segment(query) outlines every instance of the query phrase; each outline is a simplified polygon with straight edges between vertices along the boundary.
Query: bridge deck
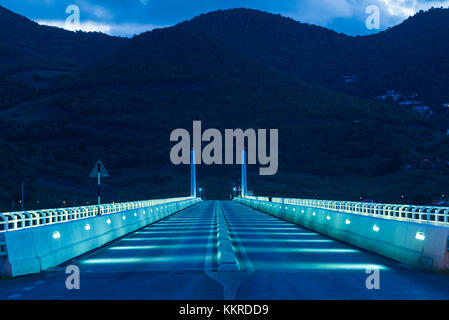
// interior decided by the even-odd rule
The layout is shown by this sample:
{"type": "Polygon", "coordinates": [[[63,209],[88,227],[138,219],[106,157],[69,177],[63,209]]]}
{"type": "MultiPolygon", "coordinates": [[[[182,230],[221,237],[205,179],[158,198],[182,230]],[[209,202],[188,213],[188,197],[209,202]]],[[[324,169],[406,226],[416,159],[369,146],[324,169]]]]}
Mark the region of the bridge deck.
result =
{"type": "Polygon", "coordinates": [[[217,219],[213,201],[205,201],[116,241],[106,246],[44,273],[8,280],[0,280],[0,299],[224,299],[223,285],[230,279],[235,279],[236,272],[244,276],[232,296],[238,299],[449,299],[449,276],[445,274],[436,274],[401,265],[393,261],[342,243],[303,228],[233,202],[223,201],[221,205],[230,232],[232,243],[242,271],[227,271],[218,276],[215,268],[217,251],[217,219]],[[65,286],[65,267],[69,264],[79,265],[81,273],[81,290],[67,290],[65,286]],[[368,290],[365,285],[367,268],[380,268],[380,290],[368,290]]]}

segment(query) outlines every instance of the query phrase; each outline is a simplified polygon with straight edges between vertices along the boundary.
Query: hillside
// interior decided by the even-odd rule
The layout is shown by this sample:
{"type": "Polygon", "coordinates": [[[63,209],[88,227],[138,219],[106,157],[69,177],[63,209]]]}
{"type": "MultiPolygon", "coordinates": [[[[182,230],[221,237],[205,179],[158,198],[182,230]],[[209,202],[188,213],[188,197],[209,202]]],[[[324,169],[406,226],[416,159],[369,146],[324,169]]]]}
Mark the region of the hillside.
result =
{"type": "MultiPolygon", "coordinates": [[[[172,166],[169,161],[170,134],[173,129],[181,127],[191,130],[192,120],[202,120],[204,128],[279,128],[279,174],[272,177],[257,177],[257,166],[250,166],[249,187],[260,194],[287,195],[340,199],[357,199],[361,197],[373,197],[379,201],[427,203],[448,189],[449,142],[445,135],[430,122],[418,114],[318,86],[320,79],[308,79],[251,55],[251,51],[212,33],[185,26],[189,23],[145,33],[113,45],[115,49],[91,62],[83,63],[84,56],[65,57],[71,61],[77,61],[76,67],[56,77],[43,88],[28,87],[29,95],[19,95],[21,83],[10,79],[3,86],[17,91],[3,90],[9,94],[8,102],[0,111],[0,125],[3,165],[0,175],[0,206],[5,210],[10,209],[12,196],[17,200],[20,181],[25,179],[27,204],[32,207],[46,207],[67,204],[92,202],[95,198],[95,182],[87,177],[93,163],[100,157],[111,174],[111,179],[105,180],[104,201],[134,200],[188,193],[188,168],[172,166]],[[422,165],[424,159],[429,159],[429,165],[422,165]]],[[[271,23],[280,23],[287,30],[302,35],[302,45],[294,50],[306,60],[305,52],[324,49],[330,41],[335,41],[335,46],[355,39],[316,27],[303,25],[282,17],[244,10],[210,13],[218,23],[245,13],[248,19],[262,20],[250,25],[261,33],[266,30],[277,30],[271,23]],[[323,38],[314,39],[315,32],[323,32],[323,38]],[[309,46],[306,39],[315,44],[309,46]]],[[[226,198],[233,183],[239,180],[239,166],[199,166],[199,185],[204,186],[211,198],[226,198]]],[[[61,30],[41,27],[31,23],[29,27],[37,32],[48,32],[47,38],[57,37],[61,30]]],[[[254,38],[257,48],[274,48],[269,41],[254,38]]],[[[36,46],[35,41],[22,39],[24,48],[36,46]]],[[[50,51],[35,56],[42,60],[53,56],[50,51]]],[[[291,56],[291,65],[302,66],[307,71],[306,63],[299,63],[291,56]]],[[[89,37],[94,35],[68,32],[69,36],[89,37]]],[[[6,65],[9,58],[2,57],[0,63],[6,65]]],[[[112,41],[118,38],[96,35],[112,41]]],[[[325,58],[331,61],[332,53],[325,58]]]]}
{"type": "Polygon", "coordinates": [[[260,62],[297,75],[301,79],[354,94],[373,98],[393,89],[407,94],[418,93],[427,103],[440,103],[447,102],[449,89],[449,61],[444,57],[449,48],[449,9],[432,9],[426,12],[421,12],[395,27],[375,35],[360,37],[351,37],[319,27],[298,22],[281,16],[248,9],[235,9],[204,14],[178,25],[179,29],[203,32],[221,40],[260,62]],[[346,86],[342,78],[348,75],[355,75],[361,79],[356,86],[346,86]]]}
{"type": "Polygon", "coordinates": [[[125,43],[126,39],[108,36],[104,34],[92,32],[72,32],[57,28],[40,25],[22,16],[16,14],[0,6],[0,72],[7,72],[11,79],[33,86],[40,86],[47,85],[53,79],[63,74],[76,70],[80,65],[91,64],[99,61],[125,43]]]}

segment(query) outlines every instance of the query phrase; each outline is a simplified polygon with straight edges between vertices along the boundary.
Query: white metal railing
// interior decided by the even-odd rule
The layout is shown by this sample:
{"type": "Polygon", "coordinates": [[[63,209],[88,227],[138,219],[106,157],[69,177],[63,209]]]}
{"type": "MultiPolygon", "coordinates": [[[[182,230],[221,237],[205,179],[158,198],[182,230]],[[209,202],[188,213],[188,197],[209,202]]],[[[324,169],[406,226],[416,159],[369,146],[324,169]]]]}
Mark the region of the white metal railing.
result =
{"type": "Polygon", "coordinates": [[[162,204],[167,204],[172,205],[176,202],[194,199],[193,197],[180,197],[176,198],[160,199],[120,203],[115,203],[77,207],[59,208],[53,209],[35,210],[15,212],[0,213],[0,233],[3,232],[52,224],[65,222],[93,217],[100,213],[101,215],[110,214],[136,209],[149,207],[162,204]]]}
{"type": "MultiPolygon", "coordinates": [[[[280,203],[314,208],[325,209],[333,211],[364,215],[387,219],[391,219],[403,221],[409,221],[449,226],[449,207],[431,206],[422,206],[395,204],[368,203],[348,201],[335,201],[310,199],[276,198],[272,197],[271,201],[275,203],[280,203]]],[[[245,196],[246,199],[264,201],[269,201],[268,197],[245,196]]]]}

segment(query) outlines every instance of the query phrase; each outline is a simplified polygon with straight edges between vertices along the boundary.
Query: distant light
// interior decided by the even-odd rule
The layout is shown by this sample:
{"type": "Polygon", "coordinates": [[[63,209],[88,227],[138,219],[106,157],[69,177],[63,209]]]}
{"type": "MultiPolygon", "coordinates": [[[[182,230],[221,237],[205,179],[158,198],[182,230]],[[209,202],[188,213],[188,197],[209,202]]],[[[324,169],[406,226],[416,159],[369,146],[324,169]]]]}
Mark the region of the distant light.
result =
{"type": "Polygon", "coordinates": [[[54,233],[53,231],[53,238],[55,239],[59,239],[60,237],[60,232],[59,231],[55,231],[54,233]]]}
{"type": "Polygon", "coordinates": [[[134,213],[134,216],[137,216],[137,213],[134,213]]]}
{"type": "Polygon", "coordinates": [[[317,215],[315,214],[317,213],[313,212],[313,216],[317,215]]]}
{"type": "Polygon", "coordinates": [[[373,225],[373,229],[372,227],[373,231],[378,232],[380,229],[377,225],[373,225]]]}
{"type": "Polygon", "coordinates": [[[301,210],[301,213],[304,213],[304,210],[301,210]]]}
{"type": "Polygon", "coordinates": [[[421,240],[425,240],[425,236],[424,232],[417,232],[416,235],[416,239],[421,240]]]}
{"type": "Polygon", "coordinates": [[[352,222],[348,219],[346,219],[345,223],[348,225],[352,222]]]}
{"type": "Polygon", "coordinates": [[[332,218],[329,216],[327,216],[327,220],[330,220],[332,218]]]}
{"type": "Polygon", "coordinates": [[[89,228],[91,228],[89,224],[87,224],[85,226],[85,230],[87,231],[91,229],[89,228]]]}
{"type": "Polygon", "coordinates": [[[291,209],[294,211],[295,211],[295,208],[291,209]]]}
{"type": "Polygon", "coordinates": [[[122,219],[125,220],[126,220],[126,216],[123,216],[122,219]]]}
{"type": "Polygon", "coordinates": [[[108,223],[106,224],[111,224],[111,220],[109,219],[108,218],[106,222],[108,223]]]}

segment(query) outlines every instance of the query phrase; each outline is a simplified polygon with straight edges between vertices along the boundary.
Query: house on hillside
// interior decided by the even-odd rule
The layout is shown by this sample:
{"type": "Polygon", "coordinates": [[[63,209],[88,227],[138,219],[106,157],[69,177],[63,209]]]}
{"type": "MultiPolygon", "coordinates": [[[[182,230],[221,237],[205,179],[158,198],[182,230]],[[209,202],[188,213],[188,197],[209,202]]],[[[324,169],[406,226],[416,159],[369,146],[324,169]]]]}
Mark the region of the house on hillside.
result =
{"type": "Polygon", "coordinates": [[[343,81],[344,79],[345,84],[349,84],[358,82],[359,80],[359,78],[357,76],[353,75],[346,75],[348,76],[343,76],[343,81]]]}
{"type": "Polygon", "coordinates": [[[398,104],[401,106],[408,106],[417,105],[421,104],[421,102],[416,100],[404,100],[406,101],[402,101],[398,104]]]}
{"type": "Polygon", "coordinates": [[[415,111],[424,115],[432,115],[433,113],[433,112],[429,106],[424,106],[425,105],[421,106],[416,106],[412,109],[415,111]]]}
{"type": "Polygon", "coordinates": [[[392,100],[394,101],[392,102],[398,102],[403,99],[406,98],[405,96],[399,93],[397,93],[393,90],[389,90],[385,95],[379,96],[376,98],[383,101],[392,100]]]}

